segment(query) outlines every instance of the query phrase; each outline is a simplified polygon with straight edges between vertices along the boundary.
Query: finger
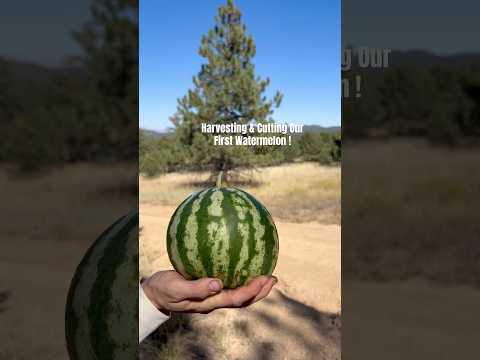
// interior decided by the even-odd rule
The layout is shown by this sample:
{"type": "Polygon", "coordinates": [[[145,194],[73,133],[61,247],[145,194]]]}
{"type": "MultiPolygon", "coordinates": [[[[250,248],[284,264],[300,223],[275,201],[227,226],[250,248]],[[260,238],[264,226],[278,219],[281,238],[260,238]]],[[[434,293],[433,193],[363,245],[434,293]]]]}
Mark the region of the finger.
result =
{"type": "Polygon", "coordinates": [[[249,283],[245,286],[234,289],[227,292],[227,297],[226,301],[229,302],[226,306],[233,307],[239,307],[248,301],[256,297],[262,289],[265,284],[269,281],[269,278],[265,276],[261,276],[254,279],[249,283]]]}
{"type": "Polygon", "coordinates": [[[183,300],[188,299],[195,300],[193,299],[201,300],[220,292],[223,288],[222,282],[220,280],[212,278],[202,278],[197,280],[187,281],[187,280],[178,282],[176,289],[176,293],[179,300],[183,300]]]}
{"type": "Polygon", "coordinates": [[[169,310],[172,312],[178,312],[180,313],[185,312],[189,312],[190,310],[191,301],[189,300],[178,301],[180,302],[170,303],[169,306],[169,310]]]}
{"type": "Polygon", "coordinates": [[[258,293],[252,301],[252,304],[261,300],[264,298],[269,294],[273,287],[277,282],[278,281],[277,278],[272,276],[269,280],[262,288],[259,294],[258,293]]]}
{"type": "Polygon", "coordinates": [[[254,279],[248,284],[239,288],[230,290],[225,290],[200,302],[191,302],[191,308],[193,311],[204,312],[210,312],[216,309],[223,308],[240,307],[244,304],[253,299],[259,294],[265,284],[269,281],[269,277],[263,276],[254,279]]]}

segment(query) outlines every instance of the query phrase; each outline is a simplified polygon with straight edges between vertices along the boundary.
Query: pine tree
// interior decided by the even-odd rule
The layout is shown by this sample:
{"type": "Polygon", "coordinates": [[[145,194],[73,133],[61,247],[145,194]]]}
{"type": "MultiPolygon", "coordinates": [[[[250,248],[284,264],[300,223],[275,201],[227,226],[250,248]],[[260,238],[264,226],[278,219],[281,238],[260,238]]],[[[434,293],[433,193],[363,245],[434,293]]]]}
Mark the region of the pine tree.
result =
{"type": "Polygon", "coordinates": [[[93,0],[91,7],[92,19],[73,35],[86,54],[79,60],[86,67],[91,86],[88,97],[85,101],[89,103],[83,113],[94,114],[90,117],[82,120],[96,136],[95,143],[99,143],[99,137],[103,138],[102,152],[110,156],[129,159],[133,159],[138,157],[138,122],[138,0],[93,0]]]}
{"type": "Polygon", "coordinates": [[[246,31],[246,27],[242,22],[241,11],[234,5],[233,0],[228,0],[226,6],[221,6],[215,19],[215,25],[202,39],[198,54],[207,61],[201,67],[200,72],[192,78],[194,87],[182,98],[178,100],[177,112],[171,119],[175,127],[179,141],[189,149],[190,165],[200,168],[209,168],[215,172],[222,170],[226,172],[237,167],[250,167],[255,164],[256,152],[265,153],[265,149],[256,149],[244,146],[214,146],[212,134],[201,134],[201,123],[222,124],[232,123],[243,124],[272,122],[273,109],[280,106],[282,96],[278,91],[272,99],[267,99],[265,92],[270,82],[268,78],[263,79],[255,75],[255,67],[252,61],[256,54],[256,48],[253,38],[246,31]]]}

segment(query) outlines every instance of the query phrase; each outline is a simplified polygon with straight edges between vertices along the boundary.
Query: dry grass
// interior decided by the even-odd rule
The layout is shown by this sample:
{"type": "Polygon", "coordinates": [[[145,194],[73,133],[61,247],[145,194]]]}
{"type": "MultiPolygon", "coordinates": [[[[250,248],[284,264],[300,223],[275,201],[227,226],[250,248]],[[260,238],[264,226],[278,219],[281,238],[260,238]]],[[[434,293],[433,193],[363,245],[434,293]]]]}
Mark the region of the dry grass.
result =
{"type": "Polygon", "coordinates": [[[198,322],[194,315],[190,314],[173,314],[169,320],[156,330],[156,332],[139,345],[140,360],[190,360],[203,359],[228,360],[228,358],[224,355],[227,349],[226,338],[221,327],[217,328],[198,328],[198,322]],[[214,358],[212,354],[216,354],[214,358]]]}
{"type": "MultiPolygon", "coordinates": [[[[275,218],[295,222],[302,222],[317,221],[323,223],[340,223],[340,196],[341,188],[340,183],[341,171],[339,167],[329,167],[321,166],[315,163],[299,163],[279,166],[262,168],[255,172],[244,174],[255,181],[257,185],[240,186],[245,190],[251,193],[261,201],[270,211],[275,218]]],[[[140,202],[161,205],[176,206],[191,193],[202,188],[196,184],[206,181],[210,174],[205,172],[169,173],[154,179],[140,177],[140,202]]]]}
{"type": "Polygon", "coordinates": [[[57,169],[45,174],[24,176],[12,175],[4,170],[0,170],[0,186],[2,197],[0,204],[0,212],[7,214],[9,221],[2,225],[1,231],[3,236],[13,237],[18,236],[34,239],[43,239],[63,241],[77,241],[90,242],[114,220],[136,206],[137,181],[136,176],[138,170],[135,164],[120,164],[112,166],[103,166],[85,163],[57,169]]]}
{"type": "Polygon", "coordinates": [[[478,219],[478,199],[480,195],[480,151],[476,149],[458,149],[436,148],[417,140],[396,140],[388,142],[347,144],[344,149],[344,207],[342,215],[345,226],[342,239],[344,252],[343,268],[345,273],[358,278],[383,280],[408,278],[419,275],[441,281],[480,284],[480,248],[477,243],[480,230],[478,219]]]}

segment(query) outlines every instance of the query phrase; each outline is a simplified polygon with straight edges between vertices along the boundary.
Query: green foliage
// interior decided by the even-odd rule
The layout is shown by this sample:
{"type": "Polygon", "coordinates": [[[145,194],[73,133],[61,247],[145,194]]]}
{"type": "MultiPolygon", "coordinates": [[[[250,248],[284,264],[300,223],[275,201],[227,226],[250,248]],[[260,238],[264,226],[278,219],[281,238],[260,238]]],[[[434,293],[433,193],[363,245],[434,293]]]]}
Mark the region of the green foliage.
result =
{"type": "Polygon", "coordinates": [[[339,163],[341,162],[342,156],[342,146],[341,133],[339,132],[332,135],[331,148],[330,152],[332,160],[332,162],[339,163]]]}
{"type": "Polygon", "coordinates": [[[345,99],[342,103],[342,117],[345,134],[350,138],[356,137],[419,136],[426,137],[435,143],[455,145],[466,141],[471,142],[480,136],[480,64],[473,62],[469,65],[459,66],[453,63],[415,66],[401,65],[383,71],[373,70],[355,70],[369,85],[362,93],[362,97],[358,99],[345,99]]]}
{"type": "Polygon", "coordinates": [[[316,134],[308,132],[303,134],[302,134],[299,140],[299,147],[302,160],[309,161],[316,161],[321,164],[328,165],[341,160],[341,153],[340,136],[339,134],[319,133],[316,134]]]}
{"type": "Polygon", "coordinates": [[[174,171],[186,168],[185,156],[183,148],[174,134],[171,134],[159,137],[153,137],[145,135],[143,132],[140,132],[139,147],[139,171],[146,176],[151,177],[173,171],[174,171]]]}
{"type": "Polygon", "coordinates": [[[86,54],[80,61],[87,69],[89,84],[90,101],[95,105],[93,110],[98,117],[97,122],[102,123],[98,128],[107,136],[106,141],[111,153],[121,158],[138,159],[138,138],[132,135],[138,133],[138,1],[132,0],[95,0],[91,7],[92,21],[86,23],[80,31],[74,32],[74,36],[86,54]]]}
{"type": "Polygon", "coordinates": [[[256,76],[252,60],[257,52],[252,36],[246,33],[246,26],[242,23],[240,10],[229,0],[225,6],[221,6],[215,19],[215,27],[202,37],[199,55],[206,61],[197,75],[192,78],[194,86],[183,98],[179,99],[177,111],[171,120],[175,126],[176,134],[180,142],[187,147],[188,154],[187,165],[216,170],[227,170],[239,167],[255,166],[256,149],[250,147],[238,146],[214,146],[212,135],[200,133],[201,123],[235,123],[243,124],[272,122],[273,108],[279,107],[283,96],[278,92],[271,100],[266,98],[265,93],[270,81],[256,76]]]}
{"type": "MultiPolygon", "coordinates": [[[[252,149],[247,153],[252,165],[257,167],[272,166],[297,161],[314,161],[324,165],[336,164],[341,162],[341,144],[340,133],[322,133],[308,132],[293,138],[291,146],[265,147],[257,147],[252,149]]],[[[202,170],[202,157],[209,156],[213,157],[221,155],[216,149],[197,143],[194,157],[183,145],[175,134],[167,134],[155,137],[147,135],[140,130],[140,157],[139,164],[141,173],[151,177],[174,171],[185,170],[202,170]],[[212,149],[212,153],[208,155],[204,152],[212,149]]],[[[199,137],[200,141],[205,138],[199,137]]],[[[241,156],[241,152],[236,154],[241,156]]]]}
{"type": "Polygon", "coordinates": [[[23,172],[30,172],[39,170],[52,163],[56,163],[64,161],[66,156],[65,151],[65,144],[62,132],[56,126],[55,121],[45,117],[44,110],[40,109],[30,115],[32,117],[27,120],[23,118],[17,118],[13,123],[12,129],[8,132],[8,136],[3,145],[3,149],[8,160],[17,164],[17,169],[23,172]]]}
{"type": "Polygon", "coordinates": [[[302,151],[300,146],[299,145],[298,141],[298,137],[294,137],[292,140],[292,145],[288,146],[281,147],[278,152],[280,152],[283,160],[282,162],[290,163],[295,161],[300,158],[301,158],[302,154],[302,151]]]}
{"type": "Polygon", "coordinates": [[[84,51],[84,56],[73,60],[71,66],[54,69],[7,60],[0,60],[0,129],[5,141],[0,142],[0,161],[11,163],[21,170],[32,171],[67,162],[85,161],[130,160],[138,158],[138,105],[138,25],[137,18],[138,2],[121,0],[95,0],[92,5],[92,20],[73,35],[84,51]]]}

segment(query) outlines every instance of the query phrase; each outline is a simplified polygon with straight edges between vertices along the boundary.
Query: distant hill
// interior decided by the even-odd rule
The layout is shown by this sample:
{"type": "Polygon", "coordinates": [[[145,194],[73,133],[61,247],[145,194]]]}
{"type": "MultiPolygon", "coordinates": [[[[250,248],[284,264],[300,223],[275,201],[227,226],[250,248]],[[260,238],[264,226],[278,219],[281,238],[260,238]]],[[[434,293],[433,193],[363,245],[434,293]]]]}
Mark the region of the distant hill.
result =
{"type": "Polygon", "coordinates": [[[391,66],[400,65],[425,65],[429,66],[434,65],[466,65],[474,63],[480,63],[480,53],[461,53],[449,55],[439,55],[423,50],[412,50],[404,51],[394,50],[391,55],[391,66]]]}
{"type": "Polygon", "coordinates": [[[173,134],[173,129],[169,129],[161,131],[146,129],[140,128],[140,133],[145,136],[151,138],[157,138],[169,136],[173,134]]]}
{"type": "MultiPolygon", "coordinates": [[[[480,64],[480,53],[460,53],[448,55],[440,55],[429,51],[416,49],[410,50],[397,50],[393,49],[389,57],[389,67],[404,66],[426,67],[435,66],[466,66],[472,64],[480,64]]],[[[352,60],[352,69],[356,70],[360,70],[363,72],[370,72],[379,73],[378,69],[368,67],[368,68],[359,69],[357,60],[352,60]]]]}
{"type": "Polygon", "coordinates": [[[155,137],[153,138],[160,137],[166,135],[166,133],[162,132],[158,132],[153,130],[145,129],[140,128],[140,133],[145,136],[150,137],[155,137]]]}
{"type": "Polygon", "coordinates": [[[340,132],[342,128],[338,126],[324,127],[317,125],[305,125],[303,128],[303,132],[306,133],[308,132],[313,133],[333,133],[340,132]]]}
{"type": "Polygon", "coordinates": [[[27,62],[7,58],[0,56],[0,72],[3,72],[8,78],[13,79],[17,82],[29,84],[33,83],[40,84],[54,80],[56,76],[62,75],[66,75],[82,77],[85,76],[85,70],[79,67],[66,66],[62,67],[47,67],[27,62]]]}

